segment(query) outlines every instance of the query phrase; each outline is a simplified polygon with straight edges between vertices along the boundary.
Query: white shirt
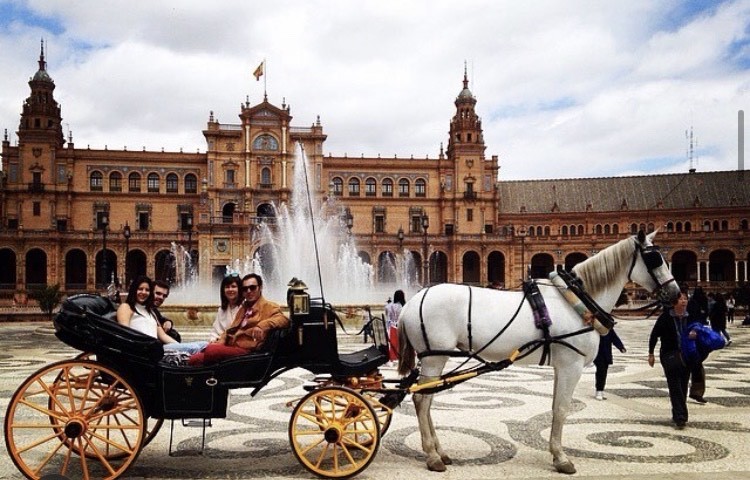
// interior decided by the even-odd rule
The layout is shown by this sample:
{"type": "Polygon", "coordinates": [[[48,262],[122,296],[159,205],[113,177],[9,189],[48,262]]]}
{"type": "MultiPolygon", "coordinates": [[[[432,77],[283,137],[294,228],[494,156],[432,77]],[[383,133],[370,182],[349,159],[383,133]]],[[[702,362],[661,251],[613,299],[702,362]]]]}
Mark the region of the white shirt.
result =
{"type": "Polygon", "coordinates": [[[130,320],[130,328],[138,331],[154,338],[157,338],[157,321],[155,317],[148,312],[144,306],[137,304],[135,306],[135,310],[130,320]]]}
{"type": "Polygon", "coordinates": [[[228,305],[226,310],[219,308],[214,322],[212,326],[212,330],[209,341],[212,342],[218,339],[225,330],[230,326],[241,306],[241,304],[236,306],[228,305]]]}
{"type": "Polygon", "coordinates": [[[402,307],[402,305],[398,302],[393,302],[386,305],[385,310],[387,325],[388,328],[396,328],[398,325],[398,320],[402,307]]]}

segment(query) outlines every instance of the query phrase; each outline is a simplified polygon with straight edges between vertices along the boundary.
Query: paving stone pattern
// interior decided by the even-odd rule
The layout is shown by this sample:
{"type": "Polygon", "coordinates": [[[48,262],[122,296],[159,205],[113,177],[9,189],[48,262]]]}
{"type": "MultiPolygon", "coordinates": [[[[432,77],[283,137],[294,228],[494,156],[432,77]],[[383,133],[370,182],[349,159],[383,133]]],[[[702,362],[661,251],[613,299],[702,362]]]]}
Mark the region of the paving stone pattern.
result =
{"type": "MultiPolygon", "coordinates": [[[[654,319],[621,321],[616,328],[629,351],[623,355],[615,350],[604,401],[593,399],[594,367],[587,368],[576,392],[564,435],[566,450],[579,471],[574,477],[625,479],[691,479],[750,479],[750,457],[746,446],[750,440],[750,329],[730,327],[734,343],[726,349],[712,354],[706,364],[708,405],[689,402],[690,420],[686,430],[672,428],[666,383],[660,366],[649,368],[646,361],[648,335],[654,319]]],[[[550,367],[523,365],[479,377],[436,396],[432,411],[444,448],[455,461],[443,475],[426,471],[413,404],[409,397],[395,412],[389,432],[384,436],[377,457],[358,479],[402,479],[563,478],[553,470],[547,443],[550,429],[553,373],[550,367]]],[[[200,455],[201,430],[174,423],[174,456],[168,456],[170,424],[166,422],[153,442],[146,447],[123,479],[186,479],[314,478],[294,458],[286,432],[294,403],[305,394],[301,386],[312,375],[298,368],[273,380],[254,398],[247,389],[232,390],[227,419],[214,419],[206,434],[205,449],[200,455]]],[[[18,384],[35,370],[54,361],[73,357],[78,352],[57,341],[48,325],[32,323],[0,324],[0,400],[3,413],[18,384]]],[[[0,456],[0,479],[13,479],[21,477],[6,454],[0,456]]],[[[341,351],[351,351],[361,346],[361,338],[340,337],[341,351]]],[[[183,333],[186,340],[206,338],[207,329],[193,328],[183,333]]],[[[397,376],[393,368],[382,369],[388,379],[397,376]]]]}

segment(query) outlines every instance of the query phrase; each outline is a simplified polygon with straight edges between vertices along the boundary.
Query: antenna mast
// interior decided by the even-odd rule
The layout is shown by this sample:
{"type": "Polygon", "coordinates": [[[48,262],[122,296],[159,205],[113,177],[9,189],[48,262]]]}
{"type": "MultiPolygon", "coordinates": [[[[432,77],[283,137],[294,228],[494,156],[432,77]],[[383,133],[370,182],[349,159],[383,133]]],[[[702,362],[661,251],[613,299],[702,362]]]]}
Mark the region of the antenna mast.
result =
{"type": "Polygon", "coordinates": [[[689,161],[689,173],[695,173],[696,170],[694,162],[694,149],[697,148],[697,139],[694,137],[693,128],[691,125],[690,129],[685,131],[688,142],[687,157],[689,161]]]}

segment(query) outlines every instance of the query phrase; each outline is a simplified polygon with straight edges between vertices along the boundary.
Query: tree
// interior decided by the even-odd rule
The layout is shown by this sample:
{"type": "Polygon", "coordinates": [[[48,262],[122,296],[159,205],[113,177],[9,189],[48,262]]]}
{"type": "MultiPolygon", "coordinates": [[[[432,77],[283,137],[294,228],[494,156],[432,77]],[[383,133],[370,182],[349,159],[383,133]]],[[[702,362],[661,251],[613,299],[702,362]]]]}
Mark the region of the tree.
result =
{"type": "Polygon", "coordinates": [[[46,312],[51,320],[53,311],[60,303],[63,297],[63,293],[59,284],[56,284],[51,286],[47,285],[43,287],[35,289],[30,292],[30,297],[38,302],[39,307],[42,311],[46,312]]]}

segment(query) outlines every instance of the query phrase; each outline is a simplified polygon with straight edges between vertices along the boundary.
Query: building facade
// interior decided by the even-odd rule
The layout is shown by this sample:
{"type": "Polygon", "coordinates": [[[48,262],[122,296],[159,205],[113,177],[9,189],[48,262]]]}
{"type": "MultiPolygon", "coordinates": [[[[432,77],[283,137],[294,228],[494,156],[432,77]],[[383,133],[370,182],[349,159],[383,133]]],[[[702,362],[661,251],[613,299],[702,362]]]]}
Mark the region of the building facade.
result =
{"type": "Polygon", "coordinates": [[[182,276],[183,259],[192,258],[202,278],[217,278],[233,259],[250,257],[262,247],[251,233],[262,222],[274,224],[274,205],[290,202],[296,157],[303,148],[313,177],[312,191],[319,197],[337,196],[342,216],[363,257],[377,269],[405,248],[416,261],[419,283],[454,282],[483,285],[494,281],[515,288],[527,271],[539,278],[556,268],[569,267],[641,228],[660,228],[659,241],[678,280],[726,290],[748,280],[750,188],[742,172],[716,172],[630,177],[525,181],[501,181],[498,156],[486,156],[481,120],[465,74],[450,122],[446,147],[441,144],[437,158],[336,157],[325,153],[326,134],[319,119],[307,128],[293,125],[289,105],[274,106],[265,97],[260,104],[241,103],[238,124],[220,124],[211,111],[204,131],[206,153],[196,153],[76,148],[71,134],[63,138],[61,109],[54,98],[55,83],[48,74],[43,50],[36,74],[29,80],[30,94],[23,104],[15,143],[4,130],[0,186],[0,297],[48,284],[59,284],[68,292],[89,291],[142,274],[173,281],[182,276]]]}

